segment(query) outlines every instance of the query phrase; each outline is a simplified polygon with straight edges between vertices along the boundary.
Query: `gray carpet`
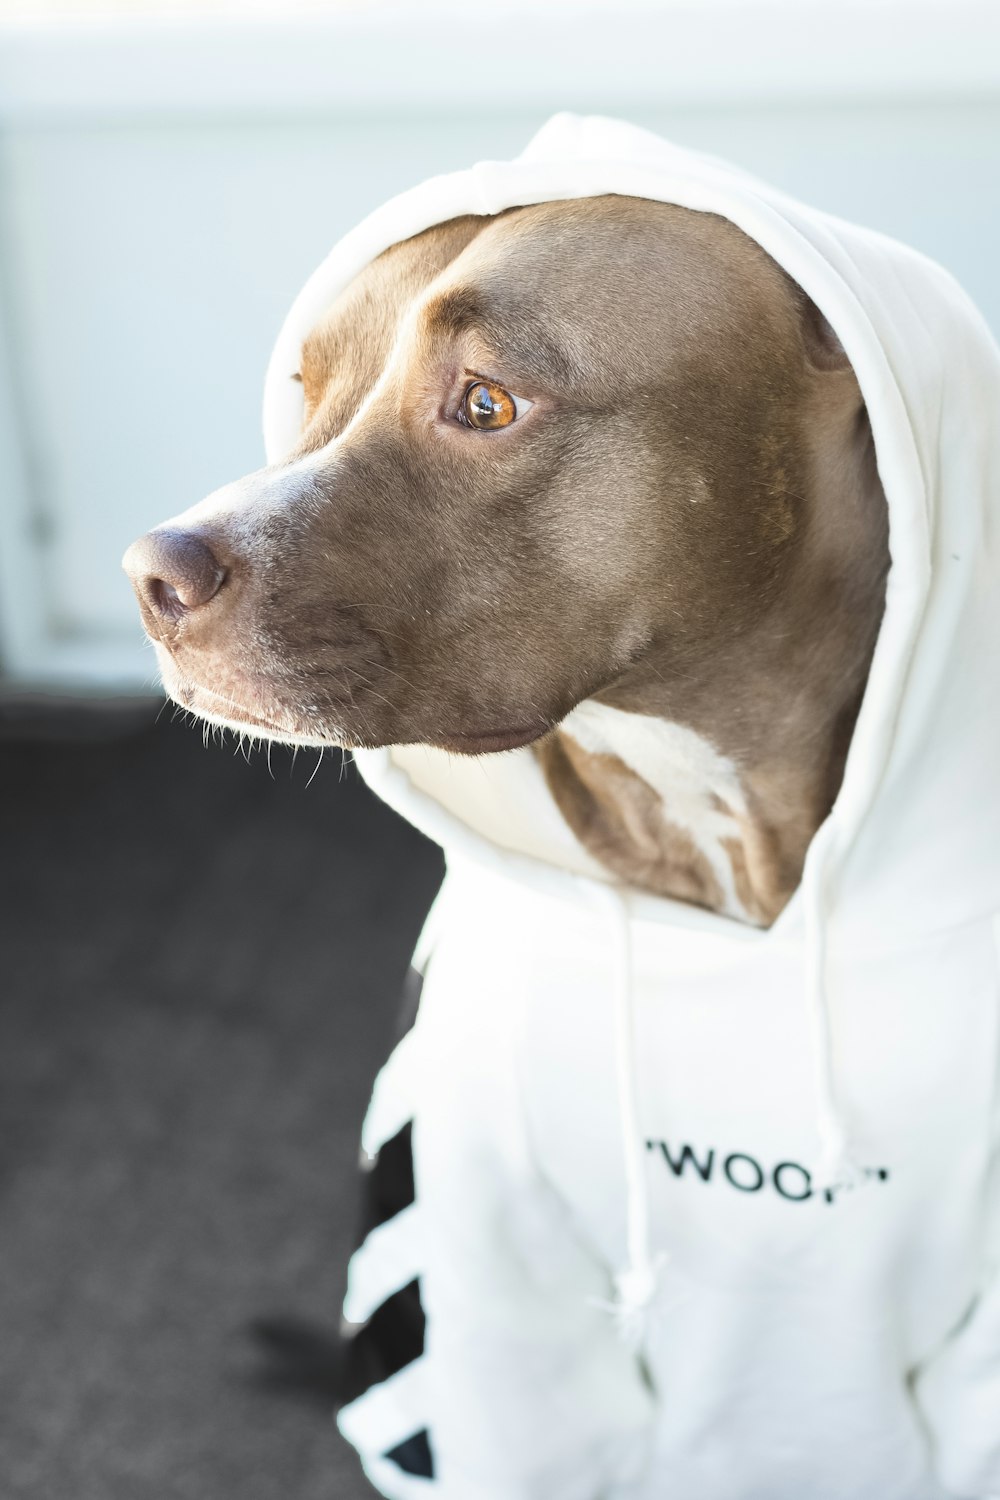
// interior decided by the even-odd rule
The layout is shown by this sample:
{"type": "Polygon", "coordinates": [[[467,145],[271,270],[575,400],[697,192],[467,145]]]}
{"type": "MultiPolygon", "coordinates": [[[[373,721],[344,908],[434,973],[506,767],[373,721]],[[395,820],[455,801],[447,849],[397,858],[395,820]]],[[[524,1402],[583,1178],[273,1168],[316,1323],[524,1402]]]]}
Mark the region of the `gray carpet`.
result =
{"type": "Polygon", "coordinates": [[[147,703],[102,709],[0,702],[3,988],[0,997],[0,1495],[10,1500],[357,1500],[372,1495],[334,1428],[322,1347],[315,1379],[254,1336],[254,1323],[277,1314],[334,1330],[353,1225],[358,1130],[373,1075],[389,1045],[400,986],[412,945],[440,877],[439,854],[328,758],[307,788],[316,758],[277,751],[246,763],[228,746],[203,748],[200,733],[147,703]]]}

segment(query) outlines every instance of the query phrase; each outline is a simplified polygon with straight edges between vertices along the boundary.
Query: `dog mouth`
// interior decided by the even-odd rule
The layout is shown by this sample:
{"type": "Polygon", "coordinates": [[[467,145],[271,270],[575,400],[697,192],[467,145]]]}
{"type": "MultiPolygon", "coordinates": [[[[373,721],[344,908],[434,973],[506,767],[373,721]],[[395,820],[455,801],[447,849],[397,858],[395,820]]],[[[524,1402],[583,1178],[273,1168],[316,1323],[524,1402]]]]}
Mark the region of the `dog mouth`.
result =
{"type": "Polygon", "coordinates": [[[326,712],[317,704],[308,704],[292,710],[279,703],[261,703],[253,706],[173,671],[163,675],[169,696],[183,709],[220,728],[288,744],[318,748],[337,747],[348,750],[398,743],[426,744],[455,755],[474,756],[499,753],[527,746],[544,736],[552,727],[548,720],[472,731],[433,731],[425,735],[406,734],[374,739],[368,734],[352,735],[341,723],[331,727],[326,712]]]}
{"type": "MultiPolygon", "coordinates": [[[[221,727],[285,743],[319,748],[336,746],[348,750],[372,747],[362,739],[354,737],[339,729],[335,732],[326,729],[320,721],[309,723],[310,710],[306,709],[306,716],[283,721],[263,715],[200,685],[184,684],[172,689],[171,695],[182,707],[221,727]]],[[[446,733],[404,742],[428,744],[452,754],[471,756],[493,754],[524,747],[538,740],[549,730],[549,724],[534,724],[474,733],[446,733]]]]}

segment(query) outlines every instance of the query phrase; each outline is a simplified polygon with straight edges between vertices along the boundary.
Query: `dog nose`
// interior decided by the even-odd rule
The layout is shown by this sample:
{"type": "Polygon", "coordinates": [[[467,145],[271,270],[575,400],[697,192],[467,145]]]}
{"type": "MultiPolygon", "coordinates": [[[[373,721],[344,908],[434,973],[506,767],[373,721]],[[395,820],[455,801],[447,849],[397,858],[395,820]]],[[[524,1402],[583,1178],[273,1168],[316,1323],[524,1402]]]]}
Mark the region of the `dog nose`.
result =
{"type": "Polygon", "coordinates": [[[226,580],[226,571],[205,541],[195,533],[165,528],[152,531],[131,545],[123,558],[123,567],[128,575],[139,600],[147,627],[155,635],[157,623],[173,624],[214,598],[226,580]]]}

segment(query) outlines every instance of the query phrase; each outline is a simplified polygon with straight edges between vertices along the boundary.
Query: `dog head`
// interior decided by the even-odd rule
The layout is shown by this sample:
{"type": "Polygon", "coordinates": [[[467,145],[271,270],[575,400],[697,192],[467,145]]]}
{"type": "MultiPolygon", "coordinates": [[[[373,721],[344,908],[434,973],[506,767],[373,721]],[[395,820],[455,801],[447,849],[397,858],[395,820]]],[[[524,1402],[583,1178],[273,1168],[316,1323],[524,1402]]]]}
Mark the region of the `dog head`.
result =
{"type": "Polygon", "coordinates": [[[861,396],[837,341],[801,291],[760,248],[724,219],[646,200],[603,196],[450,221],[387,250],[343,292],[305,342],[301,366],[306,416],[297,446],[282,462],[237,481],[134,544],[125,560],[171,696],[207,719],[294,743],[355,746],[425,743],[468,754],[505,749],[540,738],[579,702],[650,664],[679,684],[702,680],[722,658],[742,649],[807,574],[812,609],[847,547],[818,546],[834,524],[810,502],[832,411],[858,412],[861,396]]]}

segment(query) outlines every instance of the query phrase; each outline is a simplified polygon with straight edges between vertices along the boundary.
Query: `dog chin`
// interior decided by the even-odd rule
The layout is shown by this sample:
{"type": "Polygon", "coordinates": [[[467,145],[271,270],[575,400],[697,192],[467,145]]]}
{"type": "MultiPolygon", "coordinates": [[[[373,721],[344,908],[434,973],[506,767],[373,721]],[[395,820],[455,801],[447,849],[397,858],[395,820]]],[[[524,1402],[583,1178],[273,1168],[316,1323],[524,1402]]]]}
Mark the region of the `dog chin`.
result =
{"type": "Polygon", "coordinates": [[[499,753],[524,747],[536,741],[549,732],[551,725],[547,722],[474,732],[436,734],[424,742],[453,754],[471,756],[499,753]]]}

